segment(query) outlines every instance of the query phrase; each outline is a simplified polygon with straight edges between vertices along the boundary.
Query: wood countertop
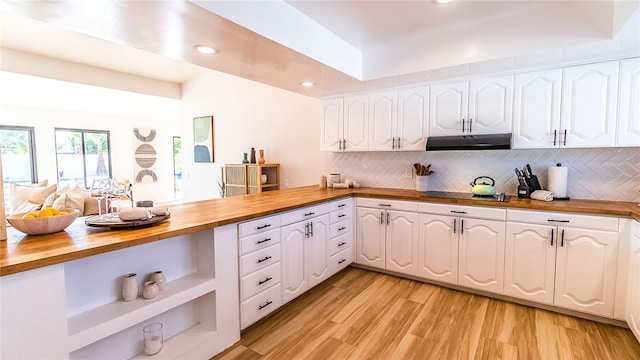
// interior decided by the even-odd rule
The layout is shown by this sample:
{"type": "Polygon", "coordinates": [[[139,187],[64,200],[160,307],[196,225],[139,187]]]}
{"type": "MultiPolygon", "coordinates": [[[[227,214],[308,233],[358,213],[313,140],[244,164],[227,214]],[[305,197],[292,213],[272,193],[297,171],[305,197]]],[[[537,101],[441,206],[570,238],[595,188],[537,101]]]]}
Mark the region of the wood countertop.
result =
{"type": "Polygon", "coordinates": [[[491,202],[472,200],[435,198],[421,196],[417,191],[404,189],[366,188],[354,189],[321,189],[316,186],[307,186],[236,197],[208,200],[169,206],[171,216],[169,220],[149,227],[120,229],[111,229],[91,227],[84,225],[85,218],[79,218],[64,231],[48,235],[28,236],[12,228],[7,229],[8,240],[0,241],[0,276],[12,274],[134,246],[230,224],[341,198],[353,196],[484,206],[568,212],[629,217],[640,221],[640,207],[636,203],[604,201],[577,200],[546,202],[512,197],[509,202],[491,202]]]}

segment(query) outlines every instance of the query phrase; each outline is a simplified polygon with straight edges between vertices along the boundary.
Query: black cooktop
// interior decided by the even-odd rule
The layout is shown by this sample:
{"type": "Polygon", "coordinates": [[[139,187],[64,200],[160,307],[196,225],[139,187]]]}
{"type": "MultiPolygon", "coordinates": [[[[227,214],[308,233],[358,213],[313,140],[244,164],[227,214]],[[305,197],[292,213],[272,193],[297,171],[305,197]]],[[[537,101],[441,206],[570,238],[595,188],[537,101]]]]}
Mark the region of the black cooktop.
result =
{"type": "Polygon", "coordinates": [[[420,196],[437,198],[458,199],[463,199],[484,201],[495,202],[509,202],[510,196],[502,194],[487,196],[478,196],[471,193],[452,192],[436,191],[427,191],[422,193],[421,191],[420,196]]]}

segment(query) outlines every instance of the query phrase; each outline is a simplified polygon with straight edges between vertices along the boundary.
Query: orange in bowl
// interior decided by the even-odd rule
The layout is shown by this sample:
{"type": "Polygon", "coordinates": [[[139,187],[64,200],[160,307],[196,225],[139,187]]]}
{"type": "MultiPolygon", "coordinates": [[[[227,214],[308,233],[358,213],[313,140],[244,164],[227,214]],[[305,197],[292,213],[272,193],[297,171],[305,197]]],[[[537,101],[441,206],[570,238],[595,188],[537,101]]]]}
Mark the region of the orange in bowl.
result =
{"type": "Polygon", "coordinates": [[[68,210],[60,211],[60,215],[50,215],[46,214],[45,217],[36,217],[24,216],[30,213],[19,213],[8,216],[7,221],[16,229],[28,235],[37,235],[55,233],[63,230],[71,224],[77,217],[80,211],[76,209],[70,209],[68,210]]]}

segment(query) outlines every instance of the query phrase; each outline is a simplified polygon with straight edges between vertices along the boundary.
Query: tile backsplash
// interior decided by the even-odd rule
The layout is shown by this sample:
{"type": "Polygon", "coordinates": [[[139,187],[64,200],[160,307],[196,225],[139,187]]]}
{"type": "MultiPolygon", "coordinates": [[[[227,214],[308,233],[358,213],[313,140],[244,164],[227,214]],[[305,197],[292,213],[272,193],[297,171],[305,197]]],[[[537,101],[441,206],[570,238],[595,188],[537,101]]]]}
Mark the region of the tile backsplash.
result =
{"type": "Polygon", "coordinates": [[[371,152],[333,153],[327,173],[340,173],[343,179],[350,178],[360,181],[363,186],[411,189],[415,189],[415,178],[409,179],[405,178],[405,173],[414,163],[431,164],[434,172],[429,178],[428,190],[471,192],[471,182],[478,176],[489,176],[496,180],[496,192],[505,192],[512,195],[516,195],[518,182],[514,171],[514,167],[523,168],[528,162],[544,188],[547,184],[547,169],[559,163],[569,168],[567,196],[577,199],[606,200],[640,202],[640,148],[599,148],[597,149],[551,149],[413,152],[371,152]]]}

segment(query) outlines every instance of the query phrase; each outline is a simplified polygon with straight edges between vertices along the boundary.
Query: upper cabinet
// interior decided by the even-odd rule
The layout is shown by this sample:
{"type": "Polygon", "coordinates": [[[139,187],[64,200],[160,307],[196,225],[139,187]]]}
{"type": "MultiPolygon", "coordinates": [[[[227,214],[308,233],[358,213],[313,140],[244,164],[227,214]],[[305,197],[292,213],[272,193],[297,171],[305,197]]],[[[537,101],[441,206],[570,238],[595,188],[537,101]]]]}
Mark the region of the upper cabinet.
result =
{"type": "Polygon", "coordinates": [[[561,119],[561,127],[557,133],[559,146],[576,147],[592,147],[615,146],[615,140],[619,63],[619,61],[608,62],[563,68],[561,119]]]}
{"type": "Polygon", "coordinates": [[[369,150],[380,151],[425,151],[427,135],[427,122],[429,98],[428,99],[429,88],[425,86],[410,88],[405,88],[394,91],[378,92],[370,95],[369,100],[370,129],[369,144],[369,150]]]}
{"type": "Polygon", "coordinates": [[[359,95],[328,99],[323,101],[321,117],[321,151],[363,151],[368,150],[368,95],[359,95]]]}
{"type": "Polygon", "coordinates": [[[560,126],[560,111],[561,97],[562,69],[548,70],[515,75],[513,125],[513,148],[547,148],[559,146],[558,133],[560,126]]]}
{"type": "Polygon", "coordinates": [[[640,58],[634,58],[621,61],[621,68],[618,121],[618,129],[617,146],[640,146],[640,58]]]}
{"type": "Polygon", "coordinates": [[[467,81],[436,85],[431,87],[429,133],[431,135],[453,135],[499,133],[507,133],[511,131],[513,98],[513,76],[502,76],[500,77],[486,78],[467,81]]]}

